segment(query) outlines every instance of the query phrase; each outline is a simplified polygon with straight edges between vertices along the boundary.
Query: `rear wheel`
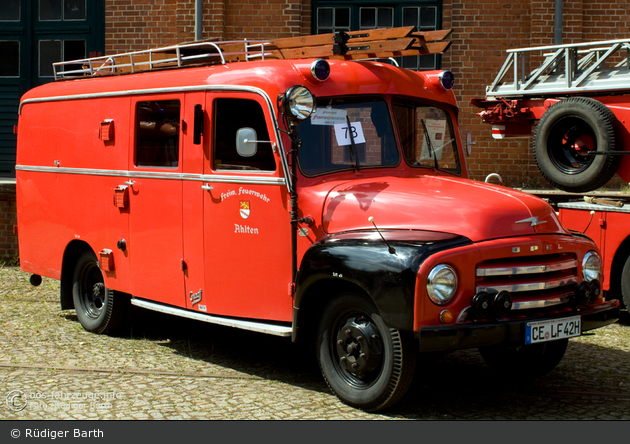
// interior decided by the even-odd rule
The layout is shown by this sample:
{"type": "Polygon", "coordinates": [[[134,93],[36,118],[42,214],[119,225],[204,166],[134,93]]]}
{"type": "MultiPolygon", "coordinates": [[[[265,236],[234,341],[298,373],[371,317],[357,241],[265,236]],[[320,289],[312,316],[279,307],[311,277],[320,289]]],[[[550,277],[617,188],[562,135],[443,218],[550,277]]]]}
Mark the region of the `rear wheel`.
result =
{"type": "Polygon", "coordinates": [[[553,341],[512,348],[494,346],[494,347],[479,348],[481,355],[488,366],[497,372],[508,377],[518,377],[526,379],[534,379],[545,375],[554,369],[561,361],[566,351],[568,343],[568,339],[562,339],[553,341]]]}
{"type": "Polygon", "coordinates": [[[318,359],[323,376],[330,388],[340,400],[351,406],[368,411],[377,411],[393,405],[403,397],[411,384],[415,370],[417,352],[413,344],[413,337],[407,333],[387,327],[372,302],[352,292],[333,299],[326,308],[317,334],[317,347],[318,359]]]}
{"type": "Polygon", "coordinates": [[[72,291],[74,305],[78,319],[86,330],[96,333],[109,333],[119,326],[129,306],[129,299],[124,295],[106,288],[98,261],[92,252],[85,252],[80,257],[74,269],[72,291]]]}
{"type": "Polygon", "coordinates": [[[548,182],[555,187],[568,192],[584,192],[594,190],[606,184],[614,175],[621,160],[620,156],[606,155],[590,155],[592,151],[615,151],[614,114],[607,106],[596,100],[584,97],[572,97],[560,101],[552,105],[543,115],[536,127],[534,138],[534,153],[539,170],[548,182]]]}

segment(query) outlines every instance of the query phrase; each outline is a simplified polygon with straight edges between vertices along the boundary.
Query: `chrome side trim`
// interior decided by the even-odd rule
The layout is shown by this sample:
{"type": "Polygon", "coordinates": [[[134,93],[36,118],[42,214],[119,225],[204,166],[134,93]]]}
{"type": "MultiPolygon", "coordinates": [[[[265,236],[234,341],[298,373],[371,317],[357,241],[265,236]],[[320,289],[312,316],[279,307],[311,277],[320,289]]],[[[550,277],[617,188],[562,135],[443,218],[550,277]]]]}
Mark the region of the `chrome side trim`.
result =
{"type": "Polygon", "coordinates": [[[290,337],[292,333],[292,327],[248,321],[219,317],[188,310],[177,308],[156,303],[140,299],[132,298],[131,303],[139,307],[163,313],[200,321],[252,331],[284,337],[290,337]]]}
{"type": "Polygon", "coordinates": [[[279,177],[241,176],[221,175],[202,175],[162,172],[143,172],[119,170],[107,170],[76,168],[29,166],[17,165],[16,170],[21,171],[64,174],[98,176],[103,176],[140,179],[153,179],[180,180],[204,182],[244,184],[259,185],[286,185],[286,179],[279,177]]]}
{"type": "Polygon", "coordinates": [[[214,175],[203,175],[201,180],[205,182],[218,183],[253,184],[276,185],[285,185],[287,181],[283,178],[251,177],[236,176],[214,175]]]}
{"type": "Polygon", "coordinates": [[[549,299],[535,301],[513,302],[511,310],[520,310],[536,308],[543,308],[568,303],[570,299],[567,295],[560,297],[549,299]]]}
{"type": "Polygon", "coordinates": [[[571,260],[567,261],[546,265],[540,265],[516,267],[488,268],[480,268],[476,270],[476,276],[499,276],[514,275],[531,274],[546,273],[565,270],[575,268],[577,268],[578,264],[577,260],[571,260]]]}
{"type": "Polygon", "coordinates": [[[98,98],[118,97],[157,94],[163,94],[202,91],[215,91],[226,92],[230,91],[249,92],[260,95],[266,101],[272,121],[279,150],[280,157],[285,179],[289,189],[292,189],[292,183],[285,151],[282,143],[282,139],[272,102],[268,95],[264,90],[255,87],[236,85],[195,85],[194,86],[163,88],[158,88],[120,91],[60,96],[46,97],[27,99],[20,102],[18,110],[18,115],[20,115],[24,105],[31,103],[39,103],[53,101],[63,101],[80,100],[98,98]]]}
{"type": "Polygon", "coordinates": [[[568,277],[568,278],[544,282],[526,283],[521,284],[499,285],[479,287],[476,287],[476,292],[502,292],[500,291],[517,292],[532,291],[553,289],[569,285],[577,284],[577,277],[568,277]]]}

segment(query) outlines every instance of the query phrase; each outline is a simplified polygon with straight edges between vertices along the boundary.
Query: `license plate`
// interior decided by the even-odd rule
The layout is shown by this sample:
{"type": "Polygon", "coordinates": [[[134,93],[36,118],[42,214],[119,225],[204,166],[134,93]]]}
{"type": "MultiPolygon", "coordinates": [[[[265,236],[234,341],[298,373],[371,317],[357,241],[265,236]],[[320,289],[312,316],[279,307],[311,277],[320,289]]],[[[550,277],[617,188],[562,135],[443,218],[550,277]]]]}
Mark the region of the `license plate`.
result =
{"type": "Polygon", "coordinates": [[[581,334],[581,316],[574,316],[572,317],[527,323],[526,326],[525,343],[530,344],[580,336],[581,334]]]}

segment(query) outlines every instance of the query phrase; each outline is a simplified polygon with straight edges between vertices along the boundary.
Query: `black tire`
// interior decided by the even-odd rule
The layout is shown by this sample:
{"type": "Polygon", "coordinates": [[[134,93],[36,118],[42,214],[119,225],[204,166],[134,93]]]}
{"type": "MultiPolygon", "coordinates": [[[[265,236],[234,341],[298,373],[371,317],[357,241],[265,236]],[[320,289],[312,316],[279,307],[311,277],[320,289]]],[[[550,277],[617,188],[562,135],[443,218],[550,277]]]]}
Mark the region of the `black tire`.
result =
{"type": "Polygon", "coordinates": [[[630,257],[628,257],[622,270],[621,277],[621,301],[625,308],[630,310],[630,257]]]}
{"type": "Polygon", "coordinates": [[[588,151],[615,151],[615,133],[614,129],[616,118],[611,110],[599,101],[584,97],[572,97],[560,101],[549,107],[537,124],[534,137],[534,154],[539,169],[547,181],[553,186],[564,191],[580,193],[594,190],[606,184],[614,176],[622,157],[613,155],[589,155],[588,151]]]}
{"type": "Polygon", "coordinates": [[[368,411],[382,410],[393,405],[402,398],[409,388],[414,376],[417,354],[413,338],[409,333],[386,327],[373,302],[354,293],[347,293],[331,301],[326,308],[320,324],[317,336],[317,355],[321,371],[329,387],[341,401],[353,407],[368,411]]]}
{"type": "Polygon", "coordinates": [[[118,293],[105,287],[103,277],[96,256],[91,252],[85,252],[79,258],[74,269],[72,287],[73,301],[77,316],[83,327],[88,331],[96,333],[112,333],[121,323],[129,307],[129,299],[126,295],[118,293]]]}
{"type": "Polygon", "coordinates": [[[481,355],[488,366],[501,375],[511,379],[515,377],[527,380],[531,380],[545,375],[553,370],[561,361],[566,351],[568,343],[568,338],[536,344],[527,345],[515,348],[497,347],[488,347],[479,349],[481,355]]]}

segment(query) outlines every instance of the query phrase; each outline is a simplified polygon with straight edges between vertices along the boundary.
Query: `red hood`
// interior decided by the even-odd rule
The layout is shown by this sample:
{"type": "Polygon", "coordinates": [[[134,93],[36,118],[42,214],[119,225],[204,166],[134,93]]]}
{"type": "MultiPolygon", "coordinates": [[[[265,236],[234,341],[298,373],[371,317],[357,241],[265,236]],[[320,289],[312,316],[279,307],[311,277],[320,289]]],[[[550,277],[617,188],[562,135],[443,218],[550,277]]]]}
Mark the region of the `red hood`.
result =
{"type": "Polygon", "coordinates": [[[355,180],[338,184],[331,189],[324,204],[322,219],[322,225],[327,234],[353,230],[374,228],[367,218],[372,216],[379,229],[417,229],[458,234],[466,237],[475,242],[498,238],[546,233],[565,233],[550,205],[538,198],[515,190],[471,180],[437,176],[425,176],[412,178],[385,177],[355,180]]]}

